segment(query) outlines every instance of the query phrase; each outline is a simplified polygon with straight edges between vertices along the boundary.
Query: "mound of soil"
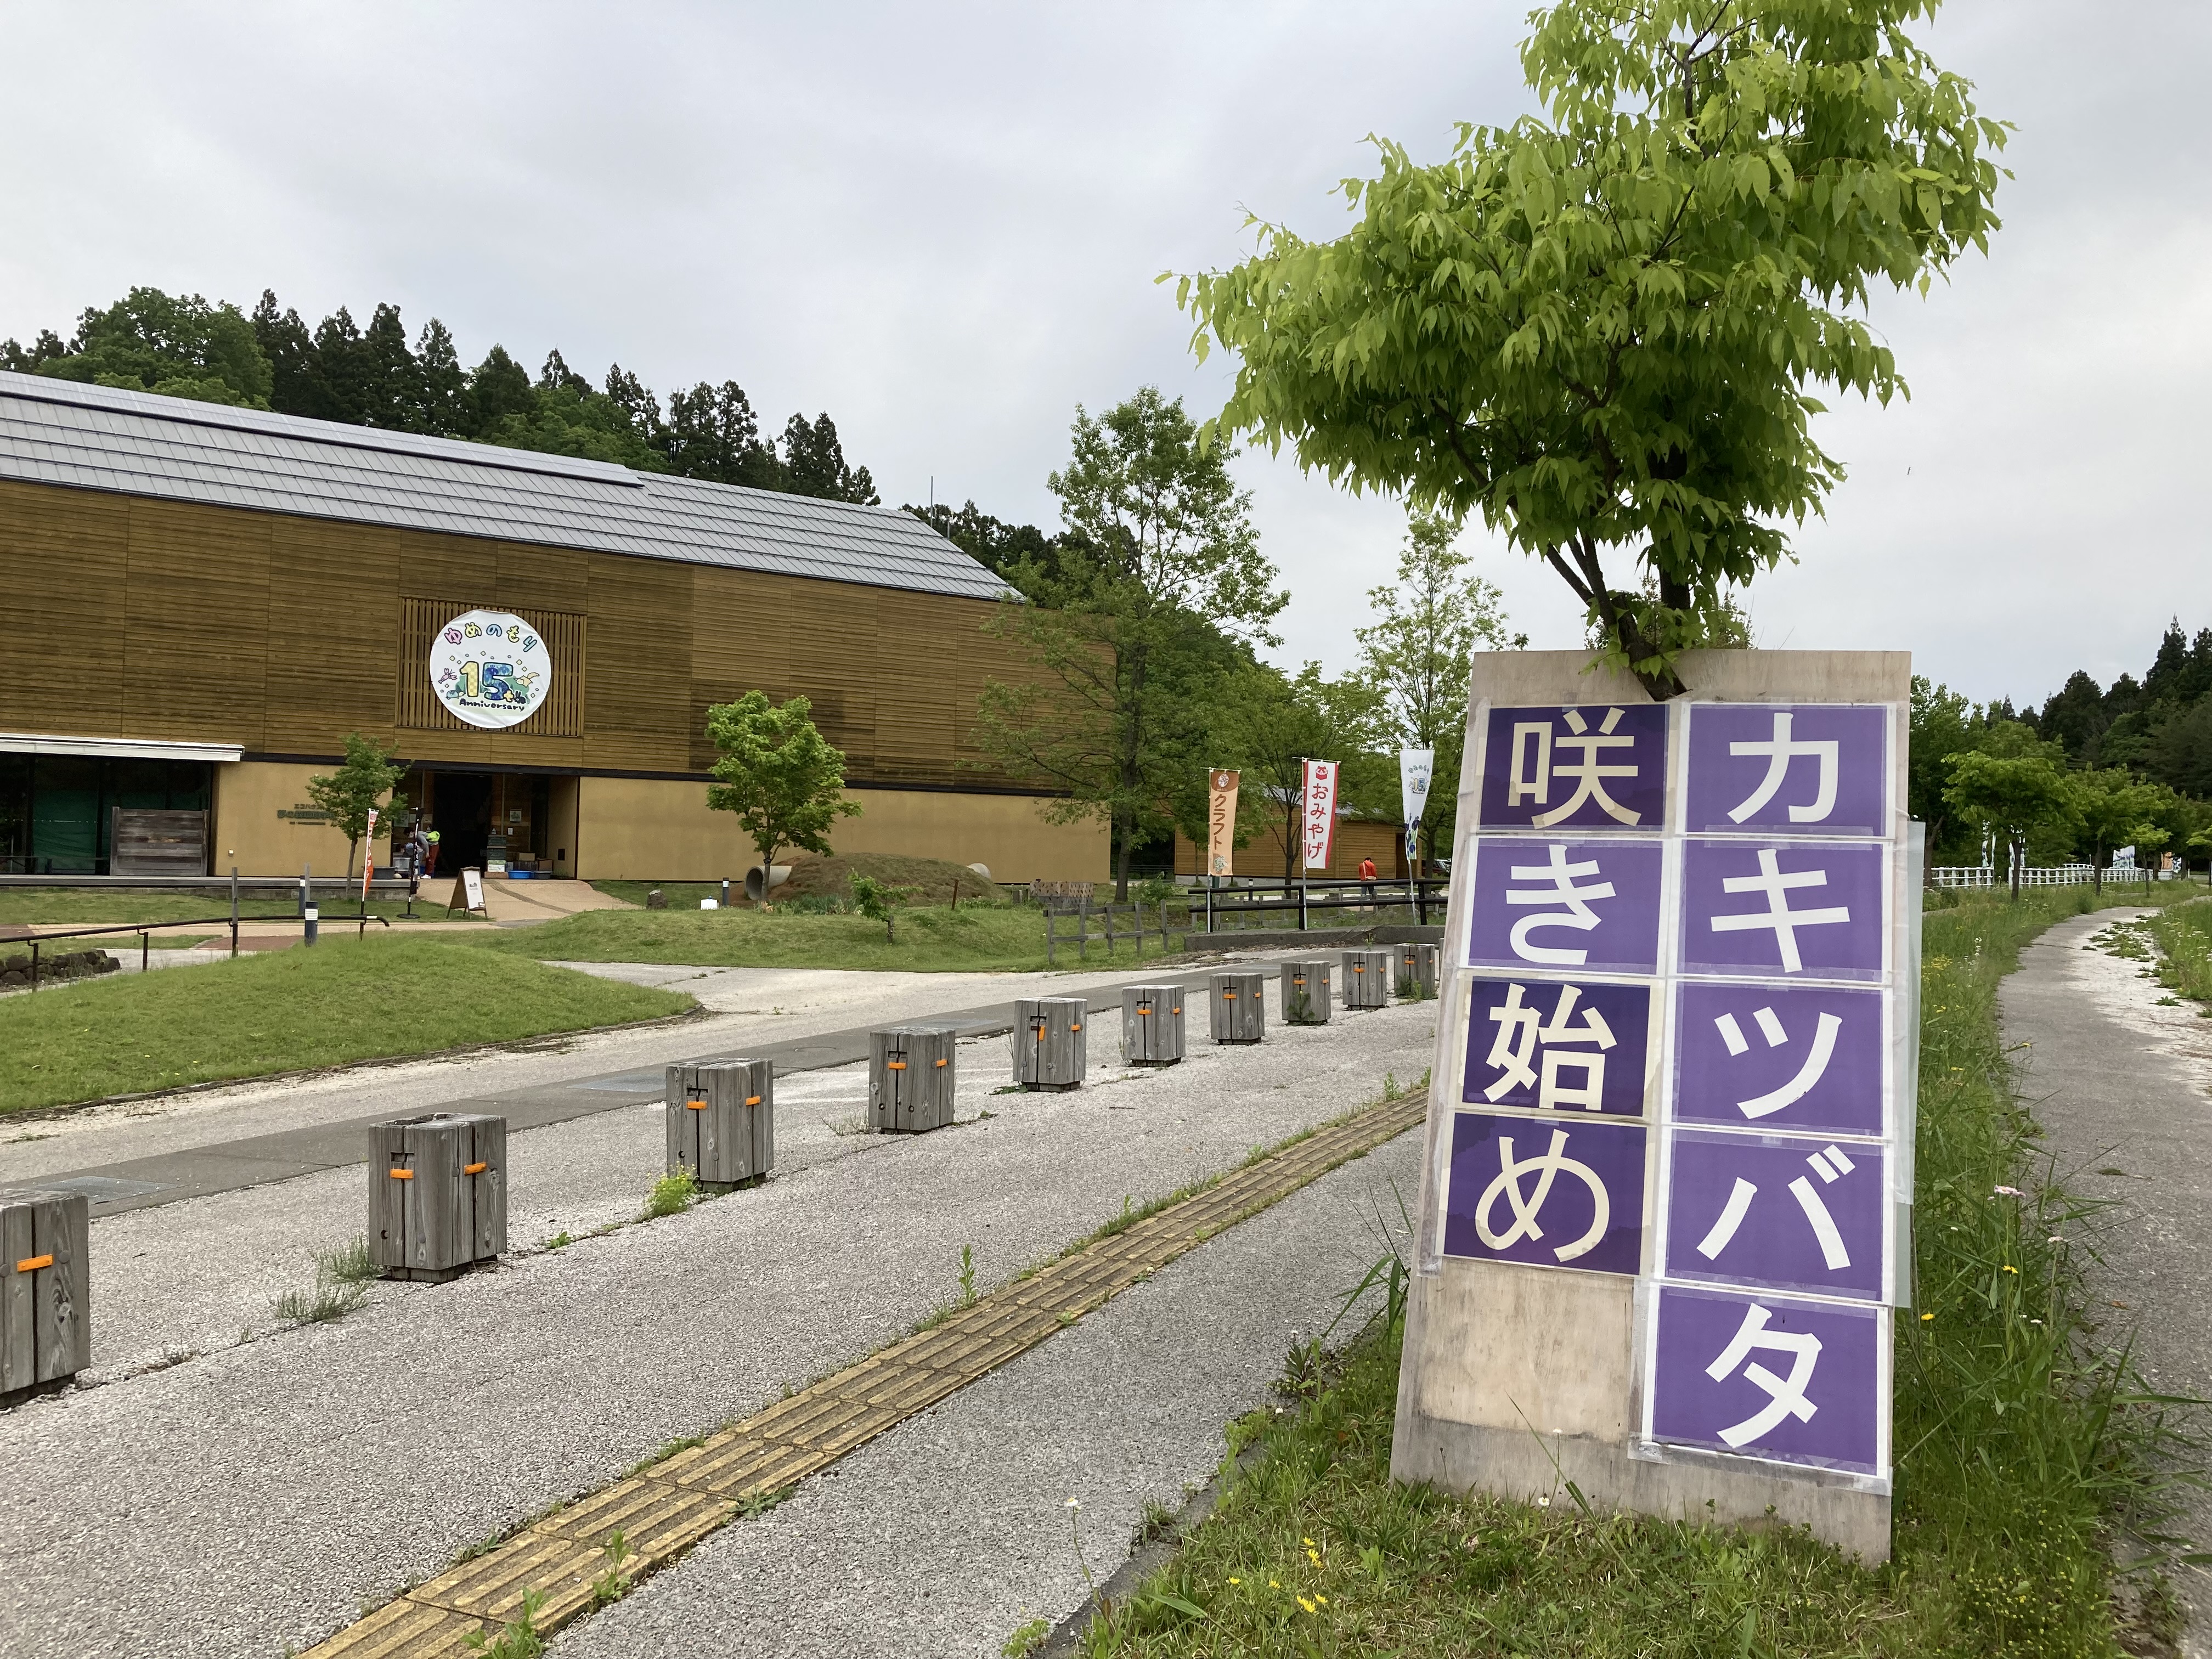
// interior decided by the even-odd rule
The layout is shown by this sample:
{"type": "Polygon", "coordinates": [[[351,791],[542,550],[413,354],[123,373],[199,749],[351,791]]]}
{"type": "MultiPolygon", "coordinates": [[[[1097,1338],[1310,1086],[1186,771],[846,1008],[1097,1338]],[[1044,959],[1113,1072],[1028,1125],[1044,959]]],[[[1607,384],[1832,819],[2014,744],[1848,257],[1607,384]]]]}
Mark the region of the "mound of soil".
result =
{"type": "Polygon", "coordinates": [[[819,896],[850,899],[849,877],[857,872],[896,888],[912,890],[898,902],[912,905],[941,905],[951,902],[957,887],[959,901],[1004,902],[1007,896],[998,886],[963,865],[946,860],[882,854],[859,854],[823,858],[803,853],[790,857],[791,878],[770,896],[771,903],[804,896],[819,896]]]}

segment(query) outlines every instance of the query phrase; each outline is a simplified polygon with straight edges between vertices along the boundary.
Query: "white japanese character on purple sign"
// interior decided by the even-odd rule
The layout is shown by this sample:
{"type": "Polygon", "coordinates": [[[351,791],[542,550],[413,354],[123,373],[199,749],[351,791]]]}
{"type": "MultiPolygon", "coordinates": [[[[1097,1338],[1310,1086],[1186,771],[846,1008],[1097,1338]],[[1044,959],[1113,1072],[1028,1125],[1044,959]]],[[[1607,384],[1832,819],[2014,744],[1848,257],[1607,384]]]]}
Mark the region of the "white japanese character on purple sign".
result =
{"type": "Polygon", "coordinates": [[[1659,830],[1665,805],[1668,710],[1663,705],[1592,706],[1578,708],[1498,708],[1489,710],[1481,797],[1481,826],[1494,829],[1659,830]]]}
{"type": "Polygon", "coordinates": [[[1507,967],[1594,968],[1619,971],[1656,972],[1662,851],[1657,841],[1543,841],[1483,837],[1474,845],[1475,871],[1468,959],[1471,964],[1507,967]]]}
{"type": "Polygon", "coordinates": [[[1887,906],[1884,853],[1880,845],[1848,843],[1776,845],[1693,839],[1685,843],[1681,913],[1681,961],[1684,972],[1876,979],[1883,969],[1887,906]]]}
{"type": "Polygon", "coordinates": [[[1702,703],[1690,708],[1686,828],[1692,833],[1746,832],[1802,836],[1879,836],[1887,834],[1889,711],[1880,706],[1724,704],[1702,703]]]}
{"type": "Polygon", "coordinates": [[[1656,1301],[1650,1431],[1658,1441],[1861,1474],[1881,1473],[1881,1346],[1888,1340],[1888,1311],[1662,1285],[1656,1301]]]}

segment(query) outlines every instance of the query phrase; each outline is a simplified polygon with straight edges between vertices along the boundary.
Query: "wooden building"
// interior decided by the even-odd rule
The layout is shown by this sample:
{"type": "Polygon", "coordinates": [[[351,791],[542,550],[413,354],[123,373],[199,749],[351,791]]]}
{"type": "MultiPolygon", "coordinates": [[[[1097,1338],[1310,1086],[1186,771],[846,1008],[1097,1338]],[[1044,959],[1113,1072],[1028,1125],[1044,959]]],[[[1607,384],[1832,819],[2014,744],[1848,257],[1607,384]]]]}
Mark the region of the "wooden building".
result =
{"type": "Polygon", "coordinates": [[[206,812],[205,867],[259,875],[343,869],[346,844],[307,801],[307,778],[333,767],[350,732],[397,751],[410,769],[379,836],[416,813],[441,833],[441,869],[476,862],[501,842],[514,865],[586,878],[699,879],[739,876],[752,857],[730,816],[708,811],[706,709],[757,687],[778,701],[804,694],[826,737],[847,753],[850,796],[864,811],[836,830],[836,848],[984,862],[1002,879],[1101,878],[1108,867],[1104,830],[1046,823],[1035,794],[980,768],[969,736],[984,682],[1018,678],[1021,665],[983,631],[1003,584],[908,514],[636,472],[614,465],[0,373],[0,543],[7,574],[0,650],[0,872],[106,872],[118,809],[206,812]],[[526,623],[534,702],[508,724],[475,722],[434,683],[434,651],[477,611],[526,623]]]}

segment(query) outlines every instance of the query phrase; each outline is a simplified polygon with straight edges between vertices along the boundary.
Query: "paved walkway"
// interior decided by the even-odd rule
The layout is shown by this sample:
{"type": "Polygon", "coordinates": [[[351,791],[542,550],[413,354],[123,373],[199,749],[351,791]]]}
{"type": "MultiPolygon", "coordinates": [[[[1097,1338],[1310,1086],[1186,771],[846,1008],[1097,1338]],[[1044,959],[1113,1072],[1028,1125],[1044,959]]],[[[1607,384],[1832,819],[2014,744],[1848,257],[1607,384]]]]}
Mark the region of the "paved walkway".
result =
{"type": "MultiPolygon", "coordinates": [[[[2100,1261],[2091,1267],[2091,1285],[2106,1304],[2102,1340],[2133,1340],[2133,1358],[2154,1391],[2212,1398],[2212,1308],[2203,1295],[2212,1268],[2212,1025],[2191,1002],[2167,1007],[2147,964],[2090,948],[2091,939],[2110,925],[2151,914],[2142,910],[2110,910],[2057,925],[2023,951],[2021,969],[2002,982],[2001,1004],[2007,1042],[2027,1044],[2021,1088],[2044,1127],[2058,1176],[2073,1192],[2113,1206],[2094,1224],[2100,1261]]],[[[2212,1656],[2212,1571],[2195,1566],[2177,1570],[2177,1586],[2193,1613],[2185,1654],[2212,1656]]],[[[2202,1547],[2212,1543],[2212,1493],[2197,1492],[2179,1524],[2202,1547]]]]}
{"type": "MultiPolygon", "coordinates": [[[[983,1096],[993,1115],[929,1137],[887,1138],[676,1217],[528,1256],[444,1286],[384,1286],[362,1312],[0,1413],[0,1456],[13,1500],[0,1514],[0,1651],[260,1655],[316,1640],[486,1536],[606,1482],[667,1442],[763,1409],[791,1389],[854,1362],[954,1297],[962,1245],[973,1246],[980,1285],[1000,1284],[1121,1210],[1238,1164],[1244,1153],[1373,1098],[1386,1071],[1409,1083],[1430,1062],[1435,1004],[1345,1017],[1328,1029],[1271,1031],[1268,1043],[1063,1095],[983,1096]]],[[[1075,1409],[1088,1375],[1096,1418],[1068,1430],[1010,1431],[992,1474],[1000,1551],[1031,1566],[978,1573],[972,1616],[948,1583],[945,1623],[888,1649],[860,1644],[868,1615],[798,1651],[994,1652],[1026,1605],[1053,1619],[1072,1609],[1072,1565],[1032,1522],[1058,1508],[1093,1443],[1122,1443],[1098,1474],[1132,1487],[1103,1504],[1103,1522],[1210,1470],[1223,1419],[1263,1384],[1291,1338],[1377,1252],[1371,1211],[1396,1211],[1388,1189],[1369,1192],[1370,1160],[1316,1185],[1257,1278],[1228,1267],[1105,1376],[1081,1366],[1055,1386],[1075,1409]],[[1160,1412],[1180,1398],[1206,1414],[1161,1435],[1160,1412]]],[[[168,1205],[95,1224],[94,1279],[103,1285],[202,1270],[219,1278],[232,1247],[203,1248],[192,1205],[168,1205]],[[127,1228],[153,1229],[111,1253],[127,1228]]],[[[742,1540],[704,1547],[660,1595],[758,1595],[742,1540]],[[731,1575],[708,1572],[722,1547],[737,1552],[731,1575]]],[[[910,1602],[917,1587],[874,1571],[890,1540],[861,1530],[806,1571],[877,1582],[910,1602]]],[[[927,1454],[878,1497],[885,1515],[908,1512],[927,1464],[944,1492],[969,1473],[927,1454]]],[[[328,1215],[351,1231],[361,1199],[356,1172],[327,1194],[328,1215]]],[[[1159,1284],[1214,1257],[1235,1230],[1161,1273],[1159,1284]]],[[[1398,1188],[1413,1192],[1411,1136],[1393,1146],[1398,1188]]],[[[310,1185],[295,1182],[203,1203],[272,1199],[310,1185]]],[[[909,1427],[915,1437],[963,1408],[957,1399],[909,1427]]],[[[628,1132],[659,1146],[649,1110],[628,1132]]],[[[688,1650],[672,1635],[626,1650],[688,1650]]],[[[666,1604],[647,1586],[635,1617],[666,1604]]],[[[527,1134],[515,1152],[520,1202],[527,1134]]],[[[795,1500],[788,1525],[818,1513],[795,1500]]],[[[958,1431],[988,1436],[988,1415],[958,1431]]]]}

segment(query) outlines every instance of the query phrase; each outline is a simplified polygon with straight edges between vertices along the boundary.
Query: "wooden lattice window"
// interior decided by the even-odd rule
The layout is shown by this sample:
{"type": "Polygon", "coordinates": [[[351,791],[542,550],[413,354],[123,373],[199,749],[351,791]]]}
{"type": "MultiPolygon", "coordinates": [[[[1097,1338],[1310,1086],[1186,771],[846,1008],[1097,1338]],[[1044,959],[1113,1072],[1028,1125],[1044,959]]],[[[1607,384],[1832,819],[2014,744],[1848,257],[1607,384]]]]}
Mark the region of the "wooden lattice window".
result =
{"type": "Polygon", "coordinates": [[[510,611],[536,629],[550,650],[553,682],[544,706],[512,730],[526,734],[565,737],[581,736],[584,694],[583,642],[585,618],[580,615],[516,605],[409,597],[401,599],[400,668],[395,724],[403,729],[458,732],[473,730],[441,703],[429,682],[429,648],[438,629],[459,614],[475,608],[510,611]]]}

